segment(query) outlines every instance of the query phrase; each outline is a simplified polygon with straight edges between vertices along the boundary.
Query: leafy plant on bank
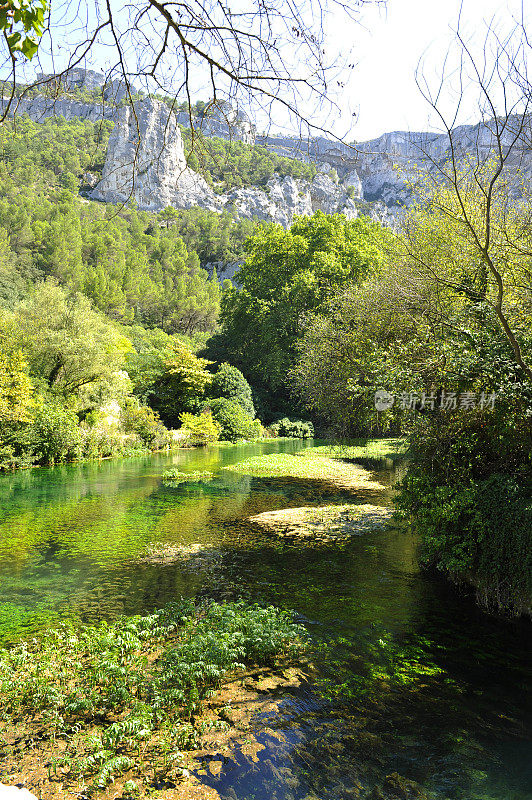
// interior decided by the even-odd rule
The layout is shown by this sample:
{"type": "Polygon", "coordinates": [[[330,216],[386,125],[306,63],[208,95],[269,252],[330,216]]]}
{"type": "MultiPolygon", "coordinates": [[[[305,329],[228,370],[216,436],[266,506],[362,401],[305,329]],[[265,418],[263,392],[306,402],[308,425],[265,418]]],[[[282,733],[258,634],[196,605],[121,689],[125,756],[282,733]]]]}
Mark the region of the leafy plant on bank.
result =
{"type": "Polygon", "coordinates": [[[474,412],[451,415],[448,419],[421,422],[411,438],[409,471],[402,483],[398,504],[412,524],[422,535],[422,556],[425,563],[442,571],[457,582],[468,582],[475,586],[479,600],[486,608],[519,613],[532,608],[532,441],[529,421],[518,416],[512,420],[507,410],[486,413],[474,412]]]}
{"type": "Polygon", "coordinates": [[[195,609],[191,601],[171,604],[147,616],[124,617],[115,622],[77,628],[67,625],[46,633],[46,637],[0,651],[0,697],[6,718],[25,724],[29,737],[36,726],[51,742],[58,736],[66,741],[66,751],[59,757],[54,757],[50,767],[50,778],[60,775],[64,784],[90,782],[90,794],[104,789],[119,775],[128,773],[128,781],[146,782],[149,763],[159,773],[161,756],[170,749],[174,760],[164,766],[165,777],[176,782],[184,769],[181,751],[195,746],[203,729],[200,717],[205,701],[229,673],[250,664],[268,665],[281,655],[293,655],[301,648],[304,630],[293,623],[291,614],[271,607],[248,606],[243,603],[215,604],[195,609]]]}
{"type": "Polygon", "coordinates": [[[309,438],[313,438],[314,434],[314,428],[312,422],[299,420],[290,420],[287,416],[270,425],[270,430],[274,436],[294,438],[300,438],[304,439],[309,438]]]}
{"type": "Polygon", "coordinates": [[[211,411],[207,410],[197,415],[190,414],[185,412],[180,415],[182,426],[181,430],[185,436],[184,443],[191,445],[206,445],[218,441],[223,427],[214,419],[211,411]]]}
{"type": "Polygon", "coordinates": [[[209,411],[214,419],[221,427],[221,438],[230,441],[237,441],[241,439],[256,439],[261,437],[264,433],[261,423],[258,419],[254,419],[244,411],[240,404],[224,398],[217,398],[207,401],[204,408],[209,411]]]}

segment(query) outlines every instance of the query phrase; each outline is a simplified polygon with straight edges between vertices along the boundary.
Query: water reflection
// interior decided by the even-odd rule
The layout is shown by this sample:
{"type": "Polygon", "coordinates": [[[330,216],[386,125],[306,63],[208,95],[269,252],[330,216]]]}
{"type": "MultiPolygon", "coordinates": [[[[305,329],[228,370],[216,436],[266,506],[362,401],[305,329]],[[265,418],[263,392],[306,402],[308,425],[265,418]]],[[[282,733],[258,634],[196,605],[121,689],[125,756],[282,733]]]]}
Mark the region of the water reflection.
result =
{"type": "MultiPolygon", "coordinates": [[[[310,631],[318,673],[311,683],[285,694],[279,714],[258,720],[256,734],[263,747],[255,762],[238,749],[215,777],[207,768],[203,779],[216,787],[223,799],[298,800],[392,797],[385,776],[395,772],[435,792],[437,797],[464,800],[531,800],[531,725],[526,690],[529,679],[529,626],[484,617],[467,596],[461,597],[441,580],[418,573],[416,539],[398,530],[367,534],[337,543],[290,542],[267,535],[245,521],[251,515],[279,508],[350,502],[390,503],[390,488],[379,497],[347,494],[317,481],[256,479],[221,470],[223,466],[263,452],[292,451],[302,446],[300,442],[269,442],[235,447],[215,447],[152,457],[20,472],[0,477],[0,577],[1,583],[0,631],[7,639],[70,612],[88,620],[150,610],[178,596],[246,597],[294,609],[310,631]],[[181,470],[213,471],[216,478],[204,484],[161,485],[162,472],[175,464],[181,470]],[[150,548],[177,553],[176,558],[149,560],[150,548]]],[[[389,469],[377,477],[389,487],[393,476],[389,469]]],[[[412,788],[402,788],[404,797],[414,796],[412,788]]]]}

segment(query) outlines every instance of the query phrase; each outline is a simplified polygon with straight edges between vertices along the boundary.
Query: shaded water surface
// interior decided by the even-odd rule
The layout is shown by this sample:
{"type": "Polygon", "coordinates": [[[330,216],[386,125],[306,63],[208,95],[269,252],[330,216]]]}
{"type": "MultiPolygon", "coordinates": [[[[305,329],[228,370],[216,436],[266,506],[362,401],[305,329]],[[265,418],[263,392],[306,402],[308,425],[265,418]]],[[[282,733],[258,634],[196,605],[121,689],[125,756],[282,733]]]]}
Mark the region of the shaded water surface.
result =
{"type": "MultiPolygon", "coordinates": [[[[268,442],[239,446],[219,446],[161,456],[20,472],[0,477],[0,635],[5,643],[70,614],[89,621],[151,610],[178,596],[244,597],[292,608],[309,631],[317,672],[310,683],[284,695],[278,715],[257,719],[255,735],[262,748],[254,762],[237,750],[214,777],[205,762],[203,779],[211,783],[225,800],[319,800],[370,797],[393,771],[419,783],[440,798],[473,800],[532,800],[532,721],[530,711],[530,625],[488,618],[475,608],[471,598],[418,571],[416,541],[408,534],[395,529],[352,537],[347,543],[319,544],[281,541],[259,532],[244,521],[253,514],[282,507],[350,502],[389,504],[390,490],[349,495],[319,482],[252,478],[220,470],[223,466],[263,452],[293,451],[307,445],[300,442],[268,442]],[[216,474],[212,482],[165,487],[161,481],[162,472],[175,464],[181,471],[210,470],[216,474]],[[163,553],[170,547],[179,557],[150,559],[149,552],[163,553]]],[[[387,488],[394,479],[390,470],[381,470],[376,476],[387,488]]]]}

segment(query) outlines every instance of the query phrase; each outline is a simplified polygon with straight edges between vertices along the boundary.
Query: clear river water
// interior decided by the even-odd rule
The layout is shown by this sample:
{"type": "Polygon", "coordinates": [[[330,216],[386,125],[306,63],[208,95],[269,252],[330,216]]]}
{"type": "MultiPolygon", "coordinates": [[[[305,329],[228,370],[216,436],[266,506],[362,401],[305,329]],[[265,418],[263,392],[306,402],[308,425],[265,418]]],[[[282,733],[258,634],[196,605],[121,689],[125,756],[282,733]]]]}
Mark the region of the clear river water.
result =
{"type": "Polygon", "coordinates": [[[315,676],[296,689],[287,691],[275,716],[256,718],[255,737],[264,746],[254,762],[237,750],[218,773],[201,775],[226,800],[337,800],[371,796],[391,772],[416,781],[437,798],[468,800],[532,800],[531,627],[527,622],[501,620],[480,612],[471,596],[418,569],[416,537],[400,529],[370,532],[336,543],[284,541],[260,532],[245,520],[255,513],[279,508],[352,502],[390,505],[393,470],[384,468],[374,474],[387,488],[382,492],[350,494],[316,481],[250,478],[221,468],[259,453],[292,452],[312,443],[275,441],[254,444],[212,447],[141,458],[22,471],[0,477],[0,641],[7,645],[17,637],[32,635],[69,614],[90,621],[149,611],[181,596],[205,596],[220,599],[242,597],[293,609],[310,634],[315,676]],[[210,470],[216,474],[212,482],[163,486],[160,475],[172,465],[183,471],[210,470]],[[145,553],[167,545],[183,547],[179,560],[152,562],[145,553]]]}

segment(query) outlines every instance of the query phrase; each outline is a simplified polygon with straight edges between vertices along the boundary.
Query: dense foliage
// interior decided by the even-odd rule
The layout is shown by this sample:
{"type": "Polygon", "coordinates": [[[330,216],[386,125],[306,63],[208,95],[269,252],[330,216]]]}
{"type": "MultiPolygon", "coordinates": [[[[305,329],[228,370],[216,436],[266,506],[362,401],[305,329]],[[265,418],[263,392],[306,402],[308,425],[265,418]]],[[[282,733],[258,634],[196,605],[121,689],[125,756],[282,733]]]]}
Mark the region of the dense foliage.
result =
{"type": "Polygon", "coordinates": [[[246,242],[246,257],[236,276],[239,285],[224,294],[221,317],[223,332],[213,340],[210,351],[216,356],[226,352],[229,361],[239,367],[250,379],[275,391],[286,388],[288,371],[295,361],[298,343],[304,333],[307,315],[320,309],[337,290],[348,283],[360,283],[382,263],[386,234],[380,226],[365,218],[349,220],[340,215],[329,216],[317,211],[313,216],[297,218],[288,231],[278,225],[265,226],[246,242]]]}
{"type": "Polygon", "coordinates": [[[210,389],[213,397],[218,397],[227,399],[241,406],[244,412],[252,418],[256,415],[252,397],[252,391],[250,386],[241,372],[235,367],[224,361],[219,367],[214,375],[210,389]]]}
{"type": "Polygon", "coordinates": [[[401,233],[389,241],[384,262],[359,285],[347,285],[309,318],[298,344],[298,356],[290,372],[293,390],[331,433],[344,436],[387,431],[410,434],[409,473],[402,486],[400,502],[413,526],[422,535],[424,560],[458,581],[473,583],[484,605],[513,611],[530,608],[532,592],[531,458],[532,426],[531,338],[530,229],[524,207],[510,205],[504,184],[492,191],[489,221],[486,216],[486,192],[480,171],[472,181],[466,170],[459,175],[461,198],[449,187],[420,182],[419,201],[406,215],[401,233]],[[386,390],[390,404],[377,410],[376,390],[386,390]],[[488,242],[488,248],[479,253],[478,242],[488,242]]]}
{"type": "Polygon", "coordinates": [[[246,412],[238,402],[227,399],[224,397],[219,397],[206,402],[204,409],[211,413],[215,421],[221,426],[221,438],[231,441],[254,439],[261,437],[263,433],[262,425],[258,419],[254,419],[250,414],[246,412]]]}
{"type": "Polygon", "coordinates": [[[299,420],[291,420],[286,417],[284,417],[271,425],[269,429],[276,436],[292,438],[312,438],[314,435],[314,428],[312,422],[299,420]]]}
{"type": "Polygon", "coordinates": [[[215,274],[211,277],[200,265],[202,260],[193,248],[198,241],[203,257],[210,261],[236,258],[243,240],[254,226],[248,224],[232,224],[227,216],[220,220],[211,212],[181,212],[178,221],[169,226],[154,215],[127,208],[119,209],[84,200],[78,196],[78,189],[83,187],[87,170],[96,177],[101,168],[111,123],[68,122],[56,117],[38,125],[23,117],[17,119],[16,130],[6,123],[0,133],[0,302],[10,303],[24,295],[29,285],[37,279],[53,277],[70,289],[81,292],[109,317],[127,323],[137,321],[149,327],[158,326],[170,332],[192,333],[212,329],[217,318],[222,290],[215,274]],[[216,246],[207,254],[211,240],[216,240],[216,246]],[[179,234],[186,231],[187,245],[179,234]]]}
{"type": "Polygon", "coordinates": [[[311,181],[316,173],[316,167],[312,164],[281,156],[259,145],[252,145],[236,140],[229,140],[213,137],[206,138],[197,133],[193,139],[189,129],[183,127],[182,132],[187,160],[189,167],[202,174],[211,185],[220,193],[235,188],[252,185],[266,187],[267,182],[276,174],[281,177],[290,176],[297,179],[311,181]]]}
{"type": "Polygon", "coordinates": [[[530,609],[532,594],[532,433],[530,424],[505,409],[501,412],[479,413],[471,412],[453,416],[436,424],[428,422],[418,425],[410,448],[411,468],[403,483],[398,504],[415,520],[415,525],[423,533],[423,557],[426,563],[437,567],[459,582],[469,580],[475,584],[479,598],[485,606],[519,612],[530,609]]]}

